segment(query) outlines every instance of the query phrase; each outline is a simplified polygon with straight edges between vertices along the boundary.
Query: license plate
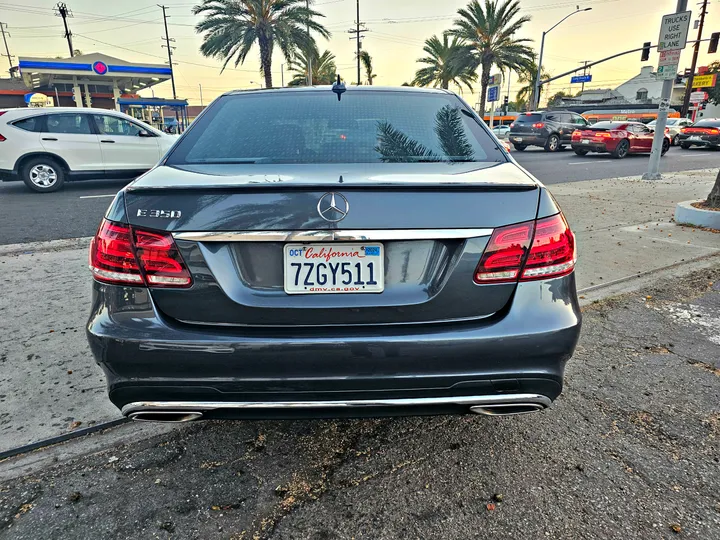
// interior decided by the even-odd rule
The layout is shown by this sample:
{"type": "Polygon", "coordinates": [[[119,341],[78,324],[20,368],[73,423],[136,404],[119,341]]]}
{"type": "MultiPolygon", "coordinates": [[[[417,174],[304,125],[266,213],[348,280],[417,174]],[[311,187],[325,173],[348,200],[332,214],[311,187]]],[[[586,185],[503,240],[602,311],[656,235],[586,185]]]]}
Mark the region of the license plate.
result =
{"type": "Polygon", "coordinates": [[[591,142],[587,139],[583,139],[581,142],[582,144],[587,145],[591,142]]]}
{"type": "Polygon", "coordinates": [[[513,141],[518,142],[522,142],[523,139],[521,137],[517,137],[513,139],[515,140],[513,141]]]}
{"type": "Polygon", "coordinates": [[[289,244],[284,246],[284,289],[287,294],[330,294],[353,293],[381,293],[384,289],[384,252],[383,245],[378,243],[360,244],[312,243],[314,244],[289,244]]]}
{"type": "Polygon", "coordinates": [[[702,140],[700,136],[692,136],[688,139],[691,140],[697,141],[702,140]]]}

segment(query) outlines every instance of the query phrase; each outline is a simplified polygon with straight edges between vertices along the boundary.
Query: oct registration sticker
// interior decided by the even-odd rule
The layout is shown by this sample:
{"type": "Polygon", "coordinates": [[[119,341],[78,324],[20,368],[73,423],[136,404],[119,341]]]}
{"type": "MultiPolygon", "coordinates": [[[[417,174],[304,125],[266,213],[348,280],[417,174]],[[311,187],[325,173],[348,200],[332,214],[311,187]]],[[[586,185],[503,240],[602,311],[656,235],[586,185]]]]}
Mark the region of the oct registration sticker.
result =
{"type": "Polygon", "coordinates": [[[316,244],[289,244],[284,246],[284,291],[289,294],[331,294],[354,293],[381,293],[384,289],[384,250],[382,244],[355,244],[320,243],[316,244]]]}

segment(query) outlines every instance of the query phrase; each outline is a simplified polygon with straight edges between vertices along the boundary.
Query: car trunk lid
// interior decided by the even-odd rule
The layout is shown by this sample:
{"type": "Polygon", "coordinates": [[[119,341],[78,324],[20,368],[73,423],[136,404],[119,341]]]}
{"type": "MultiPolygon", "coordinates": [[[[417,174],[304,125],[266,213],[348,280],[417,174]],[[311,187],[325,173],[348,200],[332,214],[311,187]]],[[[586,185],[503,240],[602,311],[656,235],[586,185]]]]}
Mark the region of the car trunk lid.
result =
{"type": "Polygon", "coordinates": [[[158,308],[169,317],[192,325],[307,326],[427,323],[488,317],[502,310],[512,298],[515,283],[480,285],[473,282],[474,271],[495,227],[536,219],[540,186],[513,164],[477,163],[439,164],[420,164],[249,166],[195,166],[192,171],[160,166],[126,188],[126,210],[131,226],[171,232],[194,279],[191,289],[151,289],[151,295],[158,308]],[[284,253],[286,244],[313,246],[381,245],[383,250],[384,290],[380,293],[288,295],[284,287],[284,253]],[[339,222],[327,222],[318,211],[318,203],[327,193],[336,193],[349,203],[347,215],[339,222]]]}

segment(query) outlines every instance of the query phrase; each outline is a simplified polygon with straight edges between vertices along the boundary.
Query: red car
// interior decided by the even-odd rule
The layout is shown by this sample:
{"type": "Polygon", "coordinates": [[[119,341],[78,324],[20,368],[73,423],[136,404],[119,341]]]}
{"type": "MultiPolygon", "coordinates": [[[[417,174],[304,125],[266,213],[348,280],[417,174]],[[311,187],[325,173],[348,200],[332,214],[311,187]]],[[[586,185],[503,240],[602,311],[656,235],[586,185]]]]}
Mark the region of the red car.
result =
{"type": "MultiPolygon", "coordinates": [[[[630,154],[651,152],[654,135],[653,131],[641,122],[600,122],[588,127],[573,132],[571,143],[573,149],[577,155],[584,156],[590,152],[610,153],[614,158],[621,159],[630,154]]],[[[667,129],[666,131],[662,148],[662,156],[668,151],[672,142],[667,129]]]]}

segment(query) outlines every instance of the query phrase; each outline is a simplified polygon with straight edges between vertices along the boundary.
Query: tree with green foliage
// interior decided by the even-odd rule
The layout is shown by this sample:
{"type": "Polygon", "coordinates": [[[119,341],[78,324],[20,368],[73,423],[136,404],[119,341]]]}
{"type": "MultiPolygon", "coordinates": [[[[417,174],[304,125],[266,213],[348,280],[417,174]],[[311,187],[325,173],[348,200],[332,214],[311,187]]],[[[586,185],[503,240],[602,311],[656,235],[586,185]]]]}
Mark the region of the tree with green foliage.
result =
{"type": "Polygon", "coordinates": [[[534,52],[527,44],[530,39],[514,39],[514,34],[519,34],[524,24],[530,21],[530,16],[519,16],[520,8],[519,0],[485,0],[482,6],[478,0],[472,0],[466,8],[458,10],[459,17],[454,21],[454,27],[447,33],[464,41],[470,49],[474,58],[474,69],[481,68],[481,79],[480,110],[484,111],[491,72],[494,65],[503,72],[507,69],[518,72],[530,66],[534,59],[534,52]]]}
{"type": "Polygon", "coordinates": [[[443,33],[442,40],[435,35],[426,40],[423,50],[428,56],[419,59],[418,62],[427,65],[417,70],[412,85],[448,89],[450,84],[465,85],[472,92],[472,84],[478,78],[474,68],[475,64],[470,50],[459,38],[453,38],[451,42],[449,36],[443,33]]]}
{"type": "MultiPolygon", "coordinates": [[[[538,69],[537,64],[533,62],[518,73],[518,83],[523,85],[517,93],[516,98],[518,102],[525,102],[525,109],[528,110],[535,102],[535,83],[538,69]]],[[[550,75],[543,69],[541,78],[544,79],[549,77],[550,75]]],[[[542,85],[539,90],[539,94],[541,97],[543,90],[542,85]]]]}
{"type": "Polygon", "coordinates": [[[330,32],[314,19],[324,15],[306,7],[305,0],[202,0],[201,4],[195,6],[192,10],[193,14],[205,17],[194,27],[197,33],[203,34],[203,41],[199,50],[203,56],[223,60],[222,72],[233,59],[235,67],[243,63],[254,45],[258,45],[260,56],[260,70],[265,80],[266,87],[272,88],[272,57],[275,46],[279,47],[288,63],[296,57],[298,51],[308,51],[314,44],[314,39],[308,33],[307,28],[325,38],[330,38],[330,32]]]}
{"type": "Polygon", "coordinates": [[[551,108],[561,106],[564,99],[567,98],[574,97],[570,93],[563,91],[559,91],[549,98],[548,103],[548,107],[551,108]]]}
{"type": "MultiPolygon", "coordinates": [[[[316,45],[313,44],[310,50],[312,70],[312,85],[330,85],[335,82],[337,71],[335,61],[335,57],[328,49],[320,54],[316,45]]],[[[308,60],[306,53],[300,52],[293,60],[289,62],[289,69],[294,72],[294,77],[287,85],[293,87],[307,85],[308,60]]]]}
{"type": "Polygon", "coordinates": [[[711,63],[708,67],[708,74],[717,73],[718,75],[716,83],[714,87],[709,89],[705,89],[709,95],[709,102],[715,105],[720,105],[720,61],[716,61],[711,63]]]}
{"type": "Polygon", "coordinates": [[[372,58],[370,54],[364,50],[360,52],[360,59],[364,69],[366,78],[368,85],[373,85],[373,80],[378,76],[373,71],[372,58]]]}

